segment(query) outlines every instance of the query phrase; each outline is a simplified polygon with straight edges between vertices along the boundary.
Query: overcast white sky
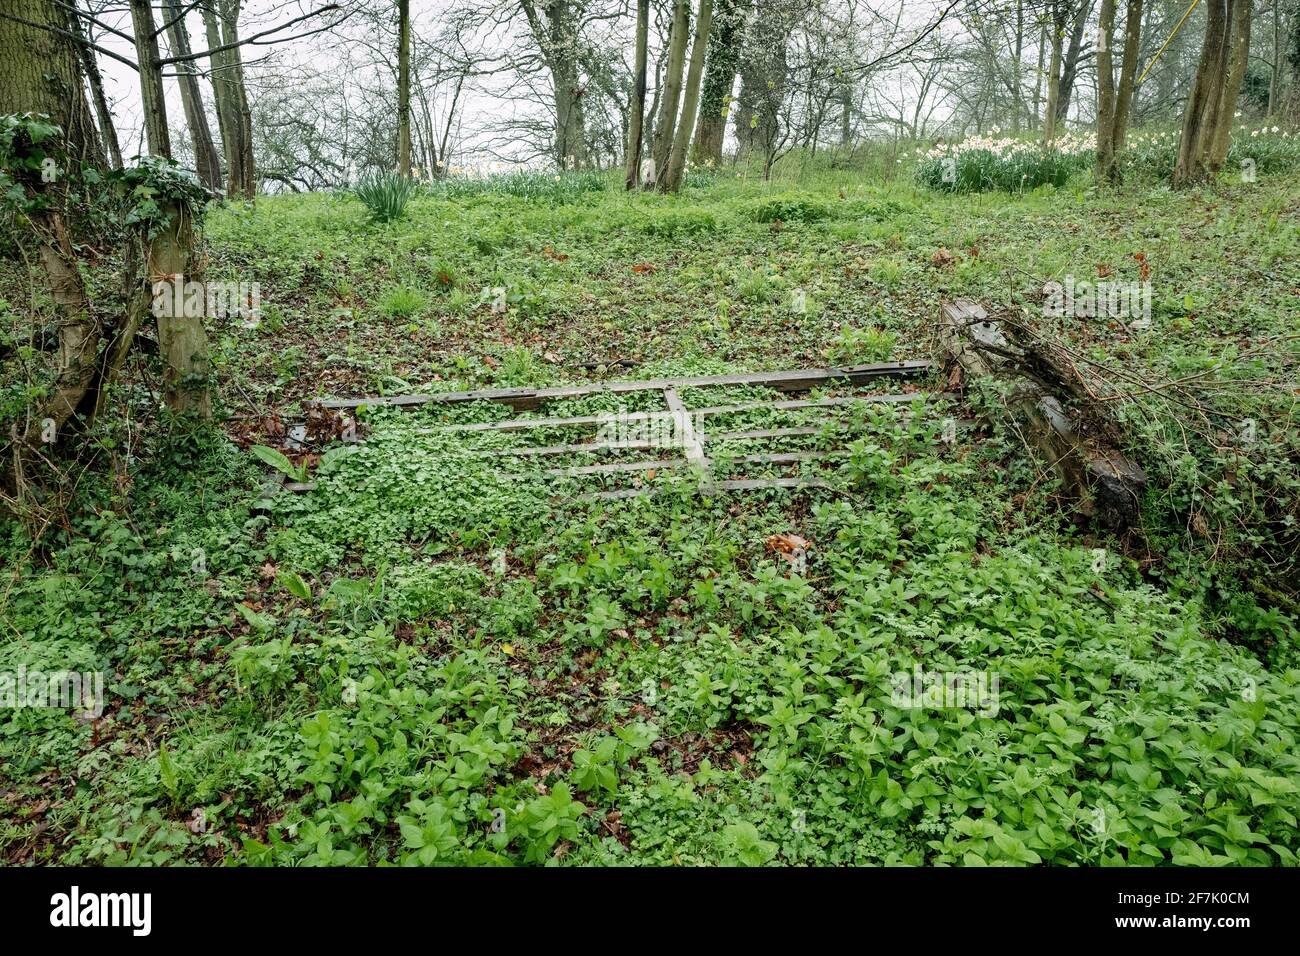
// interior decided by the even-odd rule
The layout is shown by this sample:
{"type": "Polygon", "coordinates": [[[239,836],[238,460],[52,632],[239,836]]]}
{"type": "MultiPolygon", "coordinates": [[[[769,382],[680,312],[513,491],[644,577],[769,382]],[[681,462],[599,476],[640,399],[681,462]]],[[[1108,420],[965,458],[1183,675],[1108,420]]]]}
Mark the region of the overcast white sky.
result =
{"type": "MultiPolygon", "coordinates": [[[[278,45],[243,48],[252,99],[256,99],[259,90],[288,82],[289,77],[307,72],[330,73],[351,60],[370,57],[358,44],[359,24],[353,19],[334,32],[318,33],[278,45]]],[[[489,123],[529,109],[510,94],[519,92],[507,79],[497,77],[479,81],[462,94],[460,110],[461,162],[482,162],[483,155],[474,156],[475,147],[487,142],[479,130],[489,123]]],[[[140,100],[137,74],[125,65],[101,55],[100,62],[125,155],[143,152],[140,100]]],[[[246,0],[240,20],[241,35],[245,38],[326,5],[327,0],[246,0]]],[[[879,14],[893,19],[901,5],[903,22],[918,29],[933,20],[942,0],[882,0],[871,5],[879,14]]],[[[415,36],[432,36],[458,4],[453,0],[411,0],[415,36]]],[[[628,3],[628,12],[612,28],[630,67],[635,5],[628,3]]],[[[179,92],[174,80],[167,80],[168,117],[174,131],[184,125],[179,92]]],[[[130,59],[135,56],[131,43],[91,26],[99,44],[130,59]]],[[[201,16],[192,12],[187,19],[192,48],[198,52],[207,48],[201,16]]],[[[893,99],[906,98],[908,81],[897,76],[878,78],[878,85],[891,91],[893,99]]],[[[127,34],[132,33],[128,12],[104,13],[103,23],[127,34]]],[[[492,42],[507,46],[511,33],[518,35],[527,28],[520,15],[512,25],[496,32],[492,42]]],[[[396,6],[393,0],[370,0],[370,8],[396,18],[396,6]]],[[[314,21],[306,21],[281,34],[290,36],[306,31],[314,21]]],[[[497,0],[501,9],[517,8],[510,0],[497,0]]],[[[157,23],[163,23],[161,8],[154,10],[157,23]]],[[[210,103],[210,84],[201,84],[210,103]]],[[[883,51],[862,50],[866,57],[883,51]]],[[[197,65],[206,70],[206,57],[197,65]]],[[[168,52],[164,37],[163,56],[168,52]]]]}

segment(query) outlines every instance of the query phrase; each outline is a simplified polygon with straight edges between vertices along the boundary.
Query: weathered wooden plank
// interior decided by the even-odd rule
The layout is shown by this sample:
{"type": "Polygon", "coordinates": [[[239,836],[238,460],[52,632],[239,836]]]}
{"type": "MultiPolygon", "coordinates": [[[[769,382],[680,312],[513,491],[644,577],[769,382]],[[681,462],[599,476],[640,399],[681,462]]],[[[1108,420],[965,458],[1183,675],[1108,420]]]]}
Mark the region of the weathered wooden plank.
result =
{"type": "Polygon", "coordinates": [[[845,396],[821,399],[813,399],[762,401],[724,406],[709,406],[694,410],[699,415],[712,416],[754,410],[790,410],[808,408],[849,406],[861,403],[866,404],[889,404],[910,403],[919,399],[926,399],[930,393],[922,392],[889,394],[845,396]]]}
{"type": "Polygon", "coordinates": [[[821,434],[826,428],[815,426],[745,430],[714,433],[705,432],[701,438],[705,442],[753,440],[812,435],[821,434]]]}
{"type": "MultiPolygon", "coordinates": [[[[779,400],[758,401],[719,406],[709,406],[691,410],[693,415],[712,416],[759,410],[789,410],[809,408],[849,406],[861,403],[903,404],[926,398],[931,393],[916,392],[911,393],[847,396],[823,399],[779,400]]],[[[538,418],[513,418],[495,422],[457,424],[417,429],[416,434],[431,434],[446,431],[474,432],[495,431],[520,431],[536,428],[599,425],[611,421],[610,412],[598,415],[538,418]]],[[[662,416],[662,411],[628,413],[622,416],[626,421],[646,421],[662,416]]]]}
{"type": "Polygon", "coordinates": [[[530,456],[586,453],[614,450],[645,450],[664,447],[650,440],[624,440],[618,441],[564,444],[545,446],[511,447],[492,449],[473,450],[465,453],[469,457],[530,456]]]}
{"type": "Polygon", "coordinates": [[[782,488],[791,489],[814,488],[829,488],[833,487],[832,483],[818,479],[789,478],[772,478],[768,479],[737,479],[716,482],[714,486],[720,490],[749,490],[782,488]]]}
{"type": "MultiPolygon", "coordinates": [[[[789,478],[774,478],[770,479],[738,479],[709,482],[706,488],[701,488],[700,494],[711,494],[717,491],[739,491],[777,489],[789,489],[794,490],[815,488],[826,489],[834,487],[829,482],[813,479],[789,478]]],[[[659,493],[664,489],[655,487],[638,488],[596,492],[576,496],[576,500],[585,501],[626,499],[640,497],[648,497],[659,493]]]]}
{"type": "Polygon", "coordinates": [[[545,475],[573,477],[575,476],[656,470],[668,470],[688,464],[687,460],[682,458],[627,462],[616,462],[568,468],[546,469],[545,475]]]}
{"type": "Polygon", "coordinates": [[[693,466],[707,470],[710,464],[704,453],[701,443],[694,430],[691,413],[687,409],[674,388],[665,388],[663,393],[674,423],[675,435],[680,435],[683,450],[687,459],[693,466]]]}
{"type": "Polygon", "coordinates": [[[634,381],[613,382],[534,389],[524,388],[492,389],[434,394],[395,396],[359,399],[328,399],[318,402],[323,408],[352,409],[362,407],[404,407],[434,403],[463,402],[484,400],[505,404],[520,410],[535,408],[547,400],[597,394],[613,394],[669,388],[751,385],[760,385],[783,391],[805,390],[827,381],[844,381],[857,384],[881,378],[914,378],[922,376],[934,368],[934,363],[928,360],[909,360],[896,362],[853,366],[838,366],[769,372],[758,372],[634,381]]]}
{"type": "MultiPolygon", "coordinates": [[[[542,446],[510,447],[467,451],[466,455],[471,457],[530,456],[591,453],[613,450],[645,450],[655,448],[672,447],[648,440],[626,440],[620,441],[576,443],[542,446]]],[[[713,433],[701,433],[698,439],[702,442],[754,440],[822,434],[825,428],[808,426],[713,433]]]]}
{"type": "Polygon", "coordinates": [[[749,454],[732,457],[730,461],[738,463],[779,464],[790,464],[805,461],[820,460],[841,457],[848,452],[836,450],[834,451],[799,451],[793,452],[749,454]]]}

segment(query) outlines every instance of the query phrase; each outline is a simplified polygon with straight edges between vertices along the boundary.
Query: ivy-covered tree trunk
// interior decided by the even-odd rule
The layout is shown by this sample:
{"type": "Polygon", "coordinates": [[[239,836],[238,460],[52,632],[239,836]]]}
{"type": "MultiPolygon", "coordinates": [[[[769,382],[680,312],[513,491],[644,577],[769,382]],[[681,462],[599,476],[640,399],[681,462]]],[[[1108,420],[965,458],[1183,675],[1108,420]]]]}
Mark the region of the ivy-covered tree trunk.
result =
{"type": "Polygon", "coordinates": [[[93,377],[102,331],[91,309],[63,207],[67,180],[74,165],[105,166],[103,151],[84,96],[80,54],[67,34],[55,32],[67,28],[65,13],[53,0],[33,0],[23,8],[24,18],[51,28],[47,30],[0,18],[0,114],[33,112],[44,114],[63,131],[56,148],[54,139],[45,140],[44,149],[56,163],[52,180],[31,182],[32,191],[44,194],[44,202],[29,215],[39,243],[38,259],[57,310],[58,343],[53,379],[46,397],[31,410],[15,437],[28,447],[57,437],[81,404],[93,377]]]}
{"type": "Polygon", "coordinates": [[[734,111],[733,129],[738,142],[738,152],[742,157],[755,148],[764,153],[766,159],[771,159],[771,148],[780,138],[780,108],[786,94],[790,71],[787,51],[790,9],[789,3],[764,2],[756,4],[744,28],[739,59],[740,88],[734,111]]]}
{"type": "Polygon", "coordinates": [[[707,66],[701,94],[699,114],[692,155],[697,164],[721,163],[726,120],[729,113],[730,99],[736,77],[741,29],[745,14],[744,0],[718,0],[708,47],[707,66]]]}

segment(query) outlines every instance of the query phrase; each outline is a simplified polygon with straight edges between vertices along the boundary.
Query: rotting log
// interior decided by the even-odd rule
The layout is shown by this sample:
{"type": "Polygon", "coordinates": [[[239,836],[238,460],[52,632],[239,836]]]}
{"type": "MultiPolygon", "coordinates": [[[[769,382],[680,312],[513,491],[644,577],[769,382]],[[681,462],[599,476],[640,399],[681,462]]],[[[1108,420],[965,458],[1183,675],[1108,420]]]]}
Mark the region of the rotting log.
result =
{"type": "Polygon", "coordinates": [[[987,378],[1006,383],[1006,412],[1013,418],[1032,447],[1061,482],[1062,491],[1080,512],[1119,532],[1138,523],[1141,496],[1148,483],[1143,469],[1118,449],[1119,430],[1098,403],[1092,401],[1072,365],[1019,327],[990,317],[978,304],[963,300],[942,304],[938,336],[955,375],[968,382],[987,378]]]}

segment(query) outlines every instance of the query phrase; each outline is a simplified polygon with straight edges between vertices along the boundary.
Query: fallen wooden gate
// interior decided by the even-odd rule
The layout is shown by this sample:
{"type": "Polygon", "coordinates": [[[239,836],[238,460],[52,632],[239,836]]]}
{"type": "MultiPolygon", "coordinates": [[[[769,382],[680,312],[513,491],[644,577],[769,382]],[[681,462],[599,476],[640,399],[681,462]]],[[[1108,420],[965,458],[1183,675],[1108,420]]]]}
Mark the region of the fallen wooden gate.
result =
{"type": "MultiPolygon", "coordinates": [[[[512,388],[370,398],[323,400],[320,407],[341,412],[366,407],[414,407],[423,405],[488,401],[510,406],[516,413],[538,409],[547,401],[591,395],[660,391],[664,402],[664,411],[540,418],[514,416],[500,421],[438,426],[420,432],[512,432],[546,428],[605,426],[616,420],[625,423],[671,423],[667,436],[611,439],[544,445],[483,449],[466,454],[524,459],[630,450],[681,449],[676,457],[544,469],[548,476],[574,476],[666,471],[690,466],[701,474],[700,492],[828,486],[824,481],[805,477],[713,479],[710,444],[778,439],[819,434],[824,428],[812,426],[726,431],[713,431],[704,426],[709,419],[744,411],[830,408],[861,403],[911,403],[927,393],[839,395],[823,398],[754,401],[687,409],[679,393],[688,388],[759,386],[785,392],[806,392],[816,387],[842,384],[856,389],[880,380],[920,378],[933,371],[934,363],[926,359],[878,364],[614,382],[544,388],[512,388]]],[[[780,451],[731,456],[728,461],[760,465],[795,464],[844,454],[844,449],[780,451]]],[[[654,493],[654,488],[636,487],[585,494],[582,499],[622,498],[654,493]]],[[[287,490],[308,491],[313,484],[286,484],[287,490]]]]}

